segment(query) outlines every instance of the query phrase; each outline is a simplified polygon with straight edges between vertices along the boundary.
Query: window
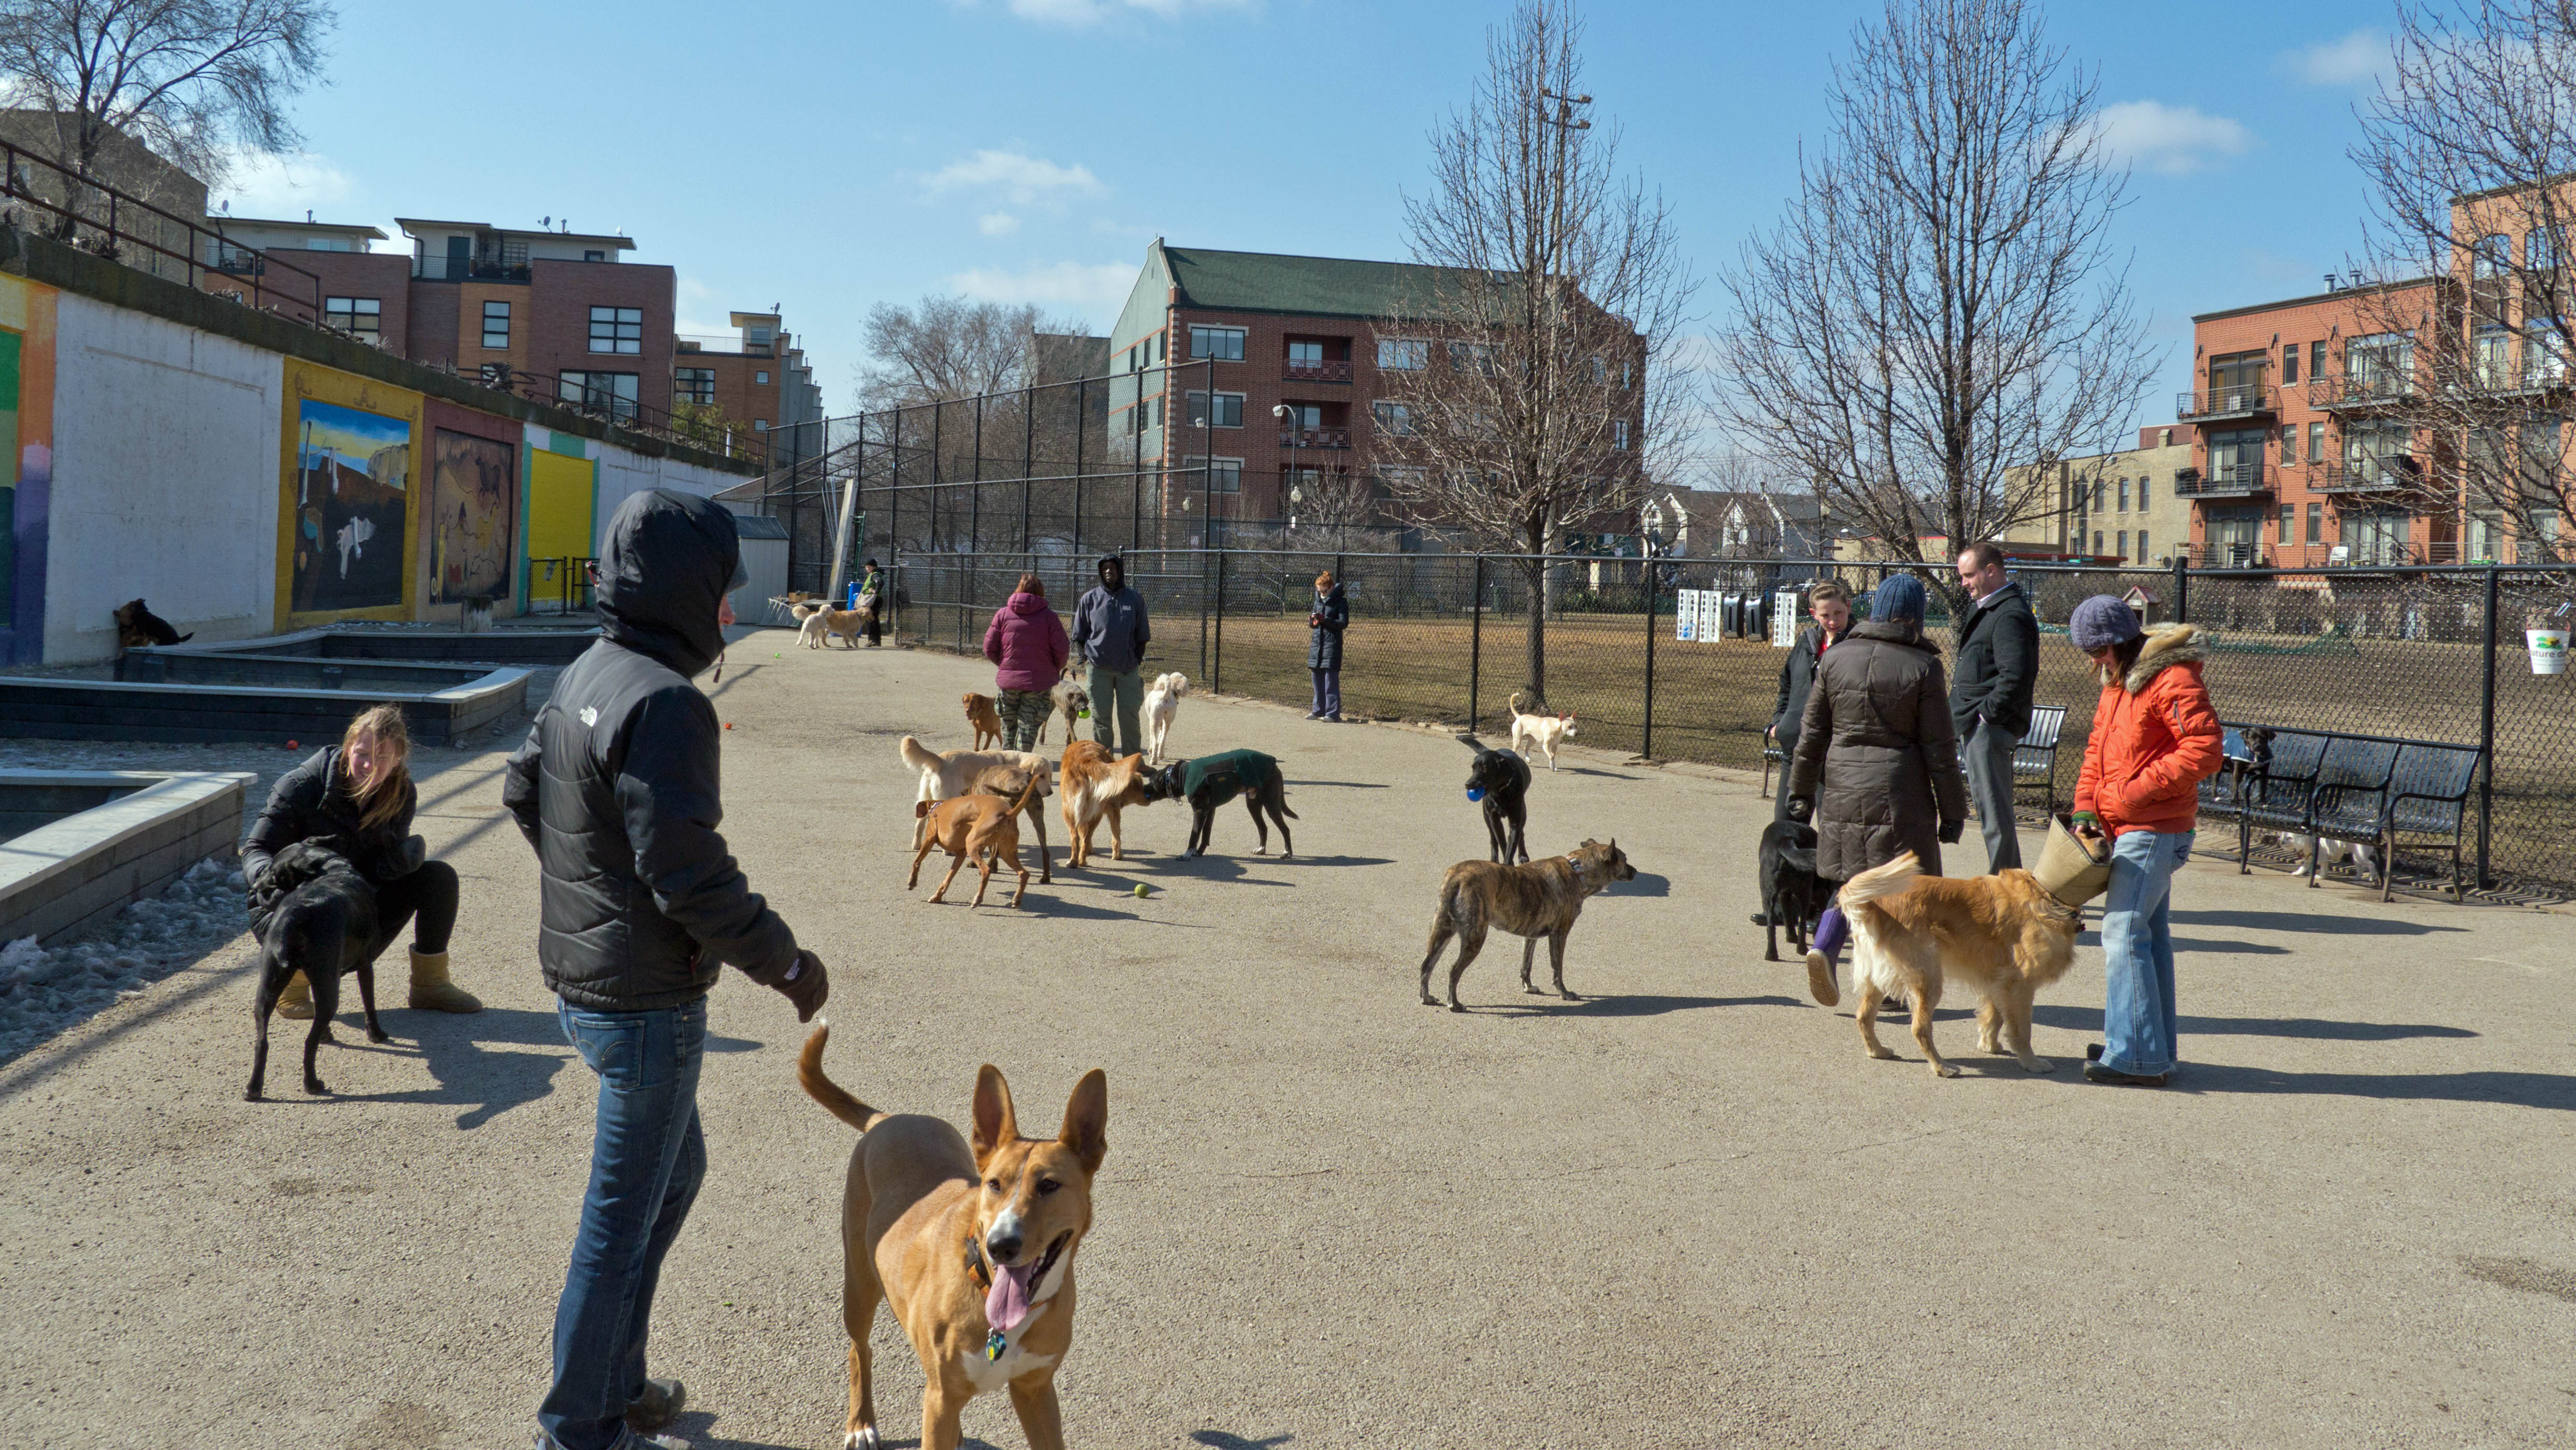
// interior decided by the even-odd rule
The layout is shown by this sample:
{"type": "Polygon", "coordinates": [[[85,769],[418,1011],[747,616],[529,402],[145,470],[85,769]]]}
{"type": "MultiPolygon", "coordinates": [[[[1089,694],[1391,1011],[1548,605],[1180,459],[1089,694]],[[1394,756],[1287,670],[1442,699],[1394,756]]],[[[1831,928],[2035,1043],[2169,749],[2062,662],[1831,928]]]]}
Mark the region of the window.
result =
{"type": "Polygon", "coordinates": [[[1614,419],[1613,424],[1613,445],[1615,449],[1626,450],[1630,445],[1630,424],[1628,419],[1614,419]]]}
{"type": "Polygon", "coordinates": [[[2473,374],[2478,387],[2503,388],[2512,385],[2513,332],[2501,326],[2481,326],[2477,330],[2472,343],[2473,374]]]}
{"type": "Polygon", "coordinates": [[[583,260],[587,262],[603,262],[607,260],[607,252],[603,249],[584,249],[583,260]]]}
{"type": "Polygon", "coordinates": [[[2117,509],[2121,512],[2128,512],[2130,505],[2130,481],[2125,477],[2117,480],[2116,491],[2117,509]]]}
{"type": "MultiPolygon", "coordinates": [[[[1244,394],[1220,392],[1215,395],[1215,415],[1211,426],[1225,428],[1239,428],[1243,426],[1244,394]]],[[[1204,391],[1188,392],[1189,427],[1211,427],[1208,415],[1208,393],[1204,391]]]]}
{"type": "Polygon", "coordinates": [[[2297,458],[2297,428],[2295,424],[2281,424],[2278,433],[2278,448],[2280,461],[2285,464],[2295,462],[2297,458]]]}
{"type": "Polygon", "coordinates": [[[1376,365],[1383,370],[1420,370],[1427,367],[1429,352],[1429,342],[1418,339],[1379,339],[1376,365]]]}
{"type": "Polygon", "coordinates": [[[567,370],[558,374],[558,399],[592,409],[601,409],[620,419],[633,418],[637,405],[639,375],[635,373],[567,370]]]}
{"type": "Polygon", "coordinates": [[[2474,246],[2472,258],[2472,274],[2479,279],[2503,276],[2510,266],[2514,250],[2510,238],[2502,234],[2490,234],[2480,238],[2474,246]]]}
{"type": "Polygon", "coordinates": [[[1185,461],[1192,470],[1204,469],[1204,486],[1210,493],[1225,494],[1236,494],[1240,492],[1243,461],[1238,458],[1191,456],[1185,461]]]}
{"type": "Polygon", "coordinates": [[[2140,512],[2147,511],[2149,504],[2149,493],[2150,479],[2142,475],[2137,481],[2137,506],[2140,512]]]}
{"type": "Polygon", "coordinates": [[[2116,546],[2119,557],[2124,560],[2129,557],[2129,533],[2125,529],[2116,533],[2116,546]]]}
{"type": "Polygon", "coordinates": [[[325,325],[372,344],[381,341],[381,300],[376,298],[325,297],[325,325]]]}
{"type": "Polygon", "coordinates": [[[769,425],[768,420],[764,419],[754,419],[754,432],[767,432],[769,425]]]}
{"type": "Polygon", "coordinates": [[[1320,368],[1323,362],[1323,344],[1313,341],[1289,341],[1287,345],[1287,364],[1293,368],[1320,368]]]}
{"type": "Polygon", "coordinates": [[[2345,350],[2346,372],[2354,390],[2364,396],[2377,397],[2397,395],[2402,390],[2411,373],[2413,338],[2405,334],[2387,333],[2354,338],[2347,343],[2345,350]]]}
{"type": "Polygon", "coordinates": [[[2282,370],[2281,381],[2285,384],[2295,384],[2301,379],[2299,370],[2301,350],[2299,344],[2283,345],[2282,370]]]}
{"type": "Polygon", "coordinates": [[[2323,504],[2319,502],[2310,502],[2307,507],[2306,528],[2306,542],[2313,545],[2323,542],[2323,504]]]}
{"type": "Polygon", "coordinates": [[[1457,371],[1474,371],[1489,375],[1494,371],[1493,351],[1490,345],[1453,342],[1448,348],[1450,366],[1457,371]]]}
{"type": "Polygon", "coordinates": [[[682,367],[675,369],[675,397],[682,402],[703,405],[712,405],[715,399],[715,371],[711,368],[682,367]]]}
{"type": "Polygon", "coordinates": [[[2527,335],[2525,363],[2527,382],[2535,383],[2560,380],[2570,373],[2564,341],[2566,334],[2562,320],[2551,317],[2531,317],[2525,319],[2524,328],[2527,335]]]}
{"type": "MultiPolygon", "coordinates": [[[[2324,458],[2325,436],[2325,423],[2318,421],[2307,424],[2307,461],[2312,463],[2319,462],[2324,458]]],[[[2289,542],[2285,534],[2283,542],[2289,542]]]]}
{"type": "Polygon", "coordinates": [[[2148,532],[2142,529],[2138,531],[2136,536],[2137,558],[2142,562],[2150,557],[2148,532]]]}
{"type": "Polygon", "coordinates": [[[1285,404],[1289,414],[1282,424],[1286,427],[1303,430],[1316,430],[1323,427],[1323,411],[1321,405],[1305,404],[1285,404]]]}
{"type": "Polygon", "coordinates": [[[2553,228],[2537,227],[2525,236],[2526,266],[2533,271],[2545,271],[2558,267],[2564,252],[2562,240],[2553,228]]]}
{"type": "Polygon", "coordinates": [[[2097,556],[2102,553],[2104,544],[2104,534],[2098,530],[2092,534],[2092,552],[2097,556]]]}
{"type": "Polygon", "coordinates": [[[2279,506],[2277,528],[2277,543],[2285,545],[2293,542],[2295,528],[2296,504],[2284,503],[2279,506]]]}
{"type": "Polygon", "coordinates": [[[2091,511],[2096,514],[2104,511],[2107,502],[2106,493],[2108,486],[2107,482],[2096,477],[2092,486],[2091,511]]]}
{"type": "Polygon", "coordinates": [[[1211,359],[1229,361],[1243,361],[1246,329],[1235,327],[1223,327],[1192,325],[1190,329],[1191,357],[1198,359],[1211,359]]]}
{"type": "Polygon", "coordinates": [[[1140,398],[1133,407],[1130,414],[1133,431],[1139,434],[1159,425],[1160,417],[1159,408],[1162,401],[1160,397],[1149,396],[1140,398]]]}
{"type": "Polygon", "coordinates": [[[2311,378],[2321,377],[2325,373],[2327,343],[2323,340],[2316,340],[2309,343],[2308,372],[2311,378]]]}
{"type": "Polygon", "coordinates": [[[2470,562],[2500,561],[2503,534],[2501,516],[2493,514],[2471,515],[2468,523],[2467,554],[2470,562]]]}
{"type": "Polygon", "coordinates": [[[505,300],[487,301],[482,304],[482,330],[481,347],[491,350],[504,350],[509,347],[511,327],[511,303],[505,300]]]}
{"type": "Polygon", "coordinates": [[[757,370],[754,375],[755,385],[767,385],[770,380],[770,374],[765,370],[757,370]]]}
{"type": "Polygon", "coordinates": [[[1405,404],[1380,401],[1371,406],[1379,429],[1393,436],[1411,436],[1415,433],[1410,420],[1410,410],[1405,404]]]}
{"type": "Polygon", "coordinates": [[[589,352],[635,354],[641,352],[642,332],[642,309],[601,306],[594,306],[589,309],[589,352]]]}

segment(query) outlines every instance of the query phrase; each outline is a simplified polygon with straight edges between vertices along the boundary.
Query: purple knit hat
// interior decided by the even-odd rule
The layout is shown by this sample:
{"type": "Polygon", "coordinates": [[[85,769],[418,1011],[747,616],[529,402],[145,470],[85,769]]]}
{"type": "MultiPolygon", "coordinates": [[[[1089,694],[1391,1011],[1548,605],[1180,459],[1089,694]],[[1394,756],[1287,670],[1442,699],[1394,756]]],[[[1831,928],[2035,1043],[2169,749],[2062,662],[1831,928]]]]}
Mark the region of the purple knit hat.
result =
{"type": "Polygon", "coordinates": [[[2096,595],[2079,602],[2069,618],[2069,632],[2075,647],[2089,653],[2137,638],[2144,633],[2134,612],[2122,599],[2107,595],[2096,595]]]}

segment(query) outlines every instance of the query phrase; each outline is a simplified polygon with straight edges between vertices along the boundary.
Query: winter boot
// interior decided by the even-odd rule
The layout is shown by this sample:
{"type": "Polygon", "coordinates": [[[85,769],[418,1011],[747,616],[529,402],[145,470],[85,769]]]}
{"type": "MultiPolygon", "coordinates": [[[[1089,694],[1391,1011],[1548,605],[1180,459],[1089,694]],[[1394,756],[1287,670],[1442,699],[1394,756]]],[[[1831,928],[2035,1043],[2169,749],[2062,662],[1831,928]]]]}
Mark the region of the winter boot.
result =
{"type": "Polygon", "coordinates": [[[294,973],[281,991],[274,1008],[276,1015],[293,1020],[309,1020],[316,1014],[306,977],[299,971],[294,973]]]}
{"type": "Polygon", "coordinates": [[[482,1004],[479,999],[452,984],[449,978],[449,958],[447,952],[425,953],[415,948],[410,951],[411,974],[407,1005],[414,1009],[458,1013],[473,1013],[481,1010],[482,1004]]]}

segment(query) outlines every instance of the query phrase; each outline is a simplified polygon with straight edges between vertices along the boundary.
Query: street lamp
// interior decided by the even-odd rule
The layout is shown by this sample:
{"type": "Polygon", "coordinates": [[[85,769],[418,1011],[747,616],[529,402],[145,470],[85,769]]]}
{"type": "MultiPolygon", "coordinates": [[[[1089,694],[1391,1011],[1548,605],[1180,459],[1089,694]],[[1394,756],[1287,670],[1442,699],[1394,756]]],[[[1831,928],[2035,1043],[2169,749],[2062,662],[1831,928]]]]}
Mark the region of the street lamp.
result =
{"type": "MultiPolygon", "coordinates": [[[[1302,490],[1293,482],[1298,476],[1295,461],[1300,429],[1296,425],[1296,412],[1287,404],[1283,402],[1273,406],[1273,417],[1284,427],[1288,453],[1288,475],[1291,480],[1290,503],[1302,502],[1302,490]]],[[[1290,521],[1291,529],[1296,527],[1293,512],[1290,521]]]]}

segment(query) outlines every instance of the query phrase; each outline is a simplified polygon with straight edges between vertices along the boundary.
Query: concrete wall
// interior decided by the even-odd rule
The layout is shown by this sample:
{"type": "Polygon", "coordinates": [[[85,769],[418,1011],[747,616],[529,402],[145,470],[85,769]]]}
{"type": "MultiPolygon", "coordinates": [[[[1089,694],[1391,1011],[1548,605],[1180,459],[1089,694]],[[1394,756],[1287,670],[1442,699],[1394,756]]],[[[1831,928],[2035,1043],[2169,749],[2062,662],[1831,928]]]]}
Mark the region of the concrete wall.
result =
{"type": "Polygon", "coordinates": [[[280,355],[144,313],[64,292],[57,313],[54,468],[45,589],[44,657],[49,663],[104,658],[116,651],[113,609],[138,595],[179,628],[213,640],[268,633],[273,625],[282,372],[280,355]]]}
{"type": "Polygon", "coordinates": [[[705,498],[743,481],[740,476],[673,458],[650,457],[625,450],[611,444],[599,443],[593,454],[599,465],[593,556],[600,554],[606,528],[618,505],[633,493],[658,487],[705,498]]]}

